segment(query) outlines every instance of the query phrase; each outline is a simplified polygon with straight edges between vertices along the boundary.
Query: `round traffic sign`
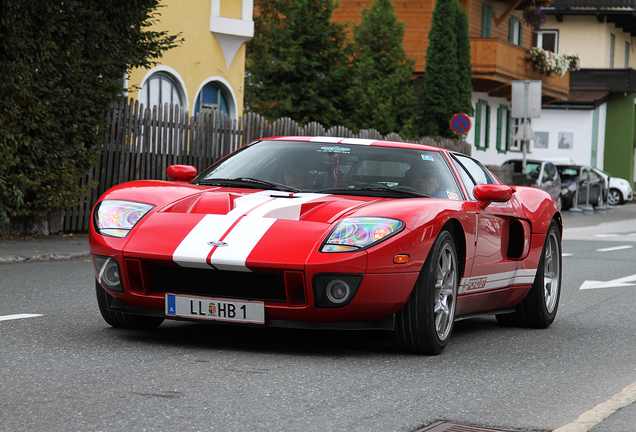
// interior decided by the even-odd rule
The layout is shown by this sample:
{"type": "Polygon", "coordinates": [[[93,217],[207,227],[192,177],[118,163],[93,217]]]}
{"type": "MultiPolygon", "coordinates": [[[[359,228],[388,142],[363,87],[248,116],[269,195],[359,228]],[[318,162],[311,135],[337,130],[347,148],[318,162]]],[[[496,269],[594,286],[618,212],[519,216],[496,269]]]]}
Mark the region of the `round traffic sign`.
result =
{"type": "Polygon", "coordinates": [[[471,126],[471,122],[469,118],[466,114],[458,113],[453,116],[450,122],[450,126],[453,132],[457,134],[464,134],[469,131],[471,126]]]}

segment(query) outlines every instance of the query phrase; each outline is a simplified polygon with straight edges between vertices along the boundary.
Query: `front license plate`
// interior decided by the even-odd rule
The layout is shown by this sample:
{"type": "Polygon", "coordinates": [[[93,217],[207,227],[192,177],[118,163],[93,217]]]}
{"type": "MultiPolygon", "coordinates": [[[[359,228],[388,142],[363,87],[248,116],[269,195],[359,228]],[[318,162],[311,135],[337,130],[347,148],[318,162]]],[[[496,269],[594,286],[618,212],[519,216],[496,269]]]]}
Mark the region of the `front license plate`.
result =
{"type": "Polygon", "coordinates": [[[219,298],[202,297],[192,296],[185,296],[173,294],[165,294],[165,312],[167,316],[173,316],[221,321],[264,324],[264,303],[257,301],[241,301],[219,298]]]}

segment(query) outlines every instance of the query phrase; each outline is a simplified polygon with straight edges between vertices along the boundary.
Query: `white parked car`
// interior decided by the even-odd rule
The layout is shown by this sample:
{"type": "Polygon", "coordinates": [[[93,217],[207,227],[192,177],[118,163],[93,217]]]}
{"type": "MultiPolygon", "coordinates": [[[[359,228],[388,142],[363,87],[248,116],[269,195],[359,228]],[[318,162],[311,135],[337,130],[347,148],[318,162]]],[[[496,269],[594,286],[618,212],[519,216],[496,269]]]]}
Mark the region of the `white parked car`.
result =
{"type": "Polygon", "coordinates": [[[608,201],[610,205],[624,204],[627,201],[633,200],[633,192],[632,185],[627,179],[618,178],[611,176],[610,181],[609,188],[610,186],[608,201]]]}

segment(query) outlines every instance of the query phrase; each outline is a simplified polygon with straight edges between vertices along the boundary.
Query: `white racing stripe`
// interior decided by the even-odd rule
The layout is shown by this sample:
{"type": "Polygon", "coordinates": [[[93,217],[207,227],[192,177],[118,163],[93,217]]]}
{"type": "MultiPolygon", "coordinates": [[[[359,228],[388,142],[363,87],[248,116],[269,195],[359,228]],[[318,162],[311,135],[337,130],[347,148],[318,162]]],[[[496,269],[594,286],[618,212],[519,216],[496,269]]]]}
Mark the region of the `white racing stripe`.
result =
{"type": "Polygon", "coordinates": [[[324,194],[299,193],[281,196],[279,192],[263,191],[240,197],[234,201],[235,207],[226,215],[206,215],[183,240],[173,254],[173,260],[178,264],[185,267],[209,268],[211,265],[218,269],[250,272],[245,265],[247,258],[254,248],[277,219],[299,220],[302,205],[318,197],[325,197],[324,194]],[[227,245],[217,247],[210,245],[212,241],[222,242],[227,245]]]}
{"type": "Polygon", "coordinates": [[[370,145],[374,142],[377,141],[372,139],[352,138],[346,138],[340,143],[345,144],[349,144],[366,145],[370,145]]]}
{"type": "Polygon", "coordinates": [[[459,289],[459,294],[467,293],[467,292],[471,293],[503,288],[513,285],[522,284],[532,284],[536,274],[536,269],[522,269],[513,271],[498,273],[467,278],[461,278],[459,289]]]}
{"type": "Polygon", "coordinates": [[[10,315],[0,316],[0,321],[3,321],[20,319],[43,316],[41,315],[43,314],[13,314],[15,315],[10,315]]]}

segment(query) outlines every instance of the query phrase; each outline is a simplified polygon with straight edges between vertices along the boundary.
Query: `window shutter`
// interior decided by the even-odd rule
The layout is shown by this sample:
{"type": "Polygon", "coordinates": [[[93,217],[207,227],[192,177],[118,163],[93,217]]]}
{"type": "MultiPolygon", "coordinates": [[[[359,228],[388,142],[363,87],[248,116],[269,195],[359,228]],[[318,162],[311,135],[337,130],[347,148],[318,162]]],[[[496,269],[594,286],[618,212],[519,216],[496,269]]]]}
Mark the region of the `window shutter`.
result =
{"type": "Polygon", "coordinates": [[[497,111],[497,119],[496,140],[496,147],[499,153],[500,152],[502,151],[502,132],[504,109],[500,106],[497,111]]]}
{"type": "Polygon", "coordinates": [[[482,28],[481,37],[487,38],[491,37],[491,28],[492,14],[492,10],[491,6],[486,4],[482,4],[482,28]]]}
{"type": "Polygon", "coordinates": [[[515,22],[513,18],[511,16],[509,23],[509,42],[514,43],[515,29],[515,22]]]}
{"type": "Polygon", "coordinates": [[[486,113],[485,126],[484,124],[485,130],[485,138],[484,147],[487,148],[489,147],[490,124],[491,112],[491,107],[486,103],[488,102],[484,102],[486,105],[486,113]]]}
{"type": "Polygon", "coordinates": [[[481,103],[477,103],[475,113],[475,118],[474,139],[476,148],[480,148],[481,144],[480,140],[481,134],[481,103]]]}

